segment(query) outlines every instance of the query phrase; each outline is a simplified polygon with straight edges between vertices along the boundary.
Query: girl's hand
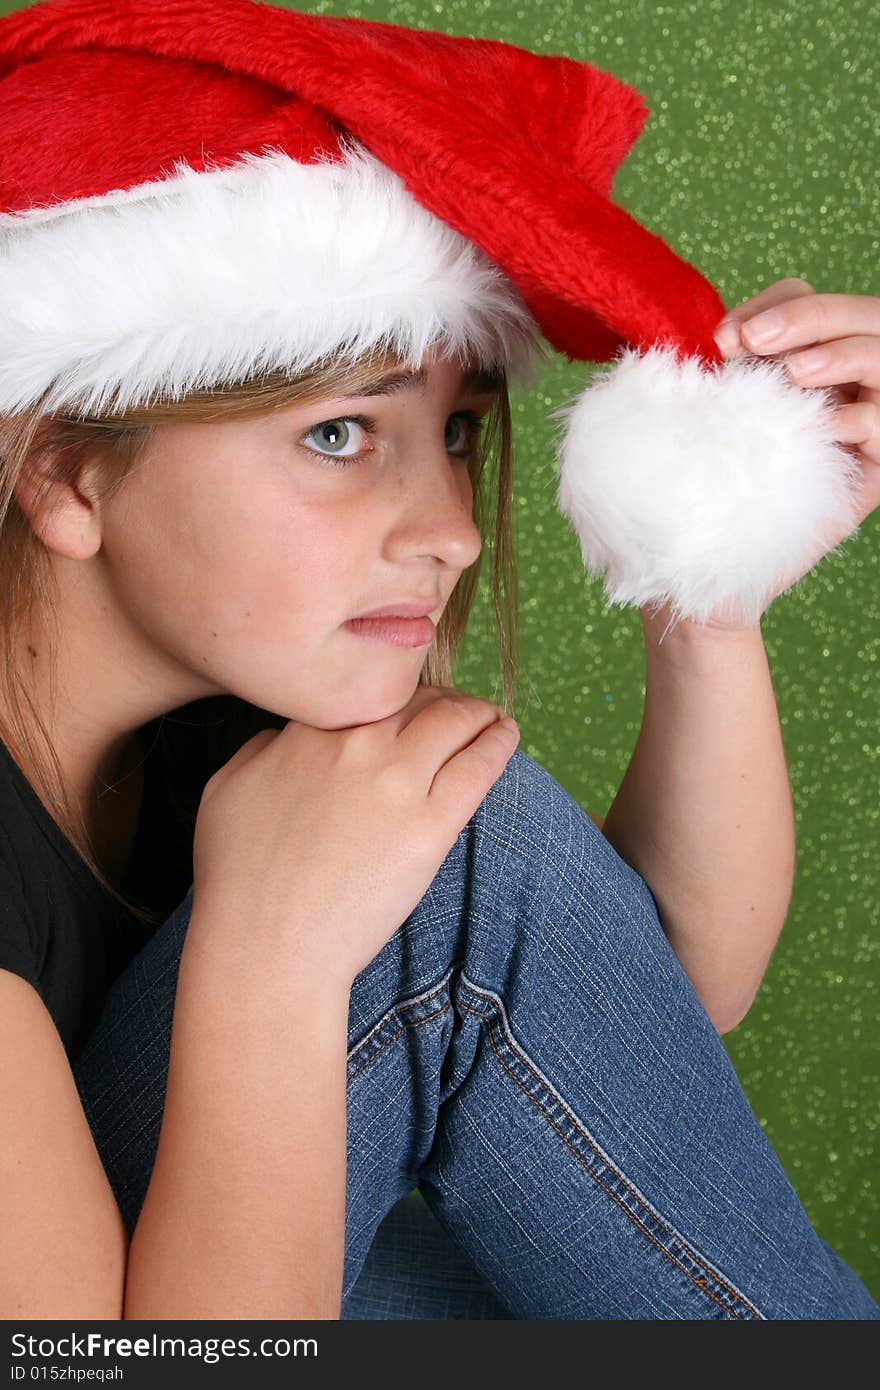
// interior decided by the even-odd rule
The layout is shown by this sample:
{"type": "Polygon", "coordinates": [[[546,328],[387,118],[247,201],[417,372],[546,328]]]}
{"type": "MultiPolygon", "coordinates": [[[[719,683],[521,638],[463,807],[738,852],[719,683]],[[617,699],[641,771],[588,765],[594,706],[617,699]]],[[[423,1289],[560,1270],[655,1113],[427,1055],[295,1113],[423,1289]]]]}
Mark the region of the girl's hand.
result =
{"type": "MultiPolygon", "coordinates": [[[[793,382],[806,389],[829,388],[836,405],[832,418],[836,438],[859,462],[861,469],[857,526],[880,505],[880,298],[865,295],[821,294],[800,278],[787,278],[774,283],[723,317],[714,336],[726,358],[735,358],[745,350],[759,356],[783,360],[793,382]],[[761,327],[772,327],[769,310],[778,321],[778,332],[762,337],[761,327]]],[[[782,577],[773,598],[793,585],[852,531],[847,531],[829,531],[815,557],[798,573],[782,577]]],[[[726,630],[742,630],[742,626],[719,609],[704,626],[726,630]]]]}
{"type": "Polygon", "coordinates": [[[206,782],[196,820],[193,851],[194,911],[243,952],[263,949],[268,970],[287,969],[350,988],[356,975],[374,958],[425,895],[455,840],[505,769],[517,746],[518,732],[499,721],[503,711],[491,703],[450,687],[419,686],[401,711],[370,724],[327,730],[290,721],[280,730],[261,730],[206,782]],[[278,952],[279,932],[285,950],[278,952]]]}

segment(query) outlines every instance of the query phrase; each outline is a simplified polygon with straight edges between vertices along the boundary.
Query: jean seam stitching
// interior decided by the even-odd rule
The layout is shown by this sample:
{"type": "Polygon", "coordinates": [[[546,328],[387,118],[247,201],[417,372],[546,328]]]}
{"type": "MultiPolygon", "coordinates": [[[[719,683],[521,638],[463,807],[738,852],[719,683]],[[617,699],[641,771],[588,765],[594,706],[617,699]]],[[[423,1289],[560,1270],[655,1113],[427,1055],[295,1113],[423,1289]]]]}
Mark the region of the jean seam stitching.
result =
{"type": "MultiPolygon", "coordinates": [[[[507,1064],[497,1049],[492,1033],[493,1021],[504,1033],[506,1042],[519,1057],[541,1087],[545,1084],[521,1048],[515,1043],[508,1029],[504,1029],[494,1005],[488,1015],[460,1000],[460,1006],[478,1017],[487,1024],[487,1033],[494,1053],[501,1064],[527,1097],[536,1105],[555,1131],[593,1179],[645,1236],[703,1292],[725,1311],[740,1320],[736,1310],[727,1306],[710,1290],[705,1282],[691,1274],[643,1225],[589,1167],[558,1128],[550,1114],[528,1090],[507,1064]]],[[[734,1299],[738,1301],[760,1318],[759,1311],[722,1278],[708,1267],[707,1263],[679,1236],[670,1229],[642,1200],[622,1173],[600,1153],[587,1133],[560,1097],[558,1102],[565,1111],[573,1126],[581,1135],[600,1161],[610,1167],[638,1205],[667,1232],[671,1239],[681,1243],[694,1261],[734,1299]]],[[[479,992],[470,982],[465,982],[467,987],[479,992]]]]}
{"type": "Polygon", "coordinates": [[[349,1075],[347,1081],[351,1082],[356,1077],[378,1057],[384,1049],[388,1045],[407,1028],[414,1028],[446,1013],[451,1007],[448,1001],[432,1013],[413,1020],[404,1020],[401,1027],[397,1028],[356,1071],[349,1075]]]}
{"type": "MultiPolygon", "coordinates": [[[[445,988],[452,973],[450,969],[439,983],[432,986],[424,993],[397,1006],[386,1014],[352,1050],[349,1055],[350,1059],[392,1019],[402,1011],[414,1009],[422,1005],[445,988]]],[[[129,1134],[122,1146],[107,1156],[106,1163],[111,1167],[131,1143],[150,1130],[157,1117],[164,1115],[164,1092],[161,1105],[146,1116],[142,1116],[140,1125],[133,1134],[129,1134]]],[[[110,1085],[96,1098],[93,1106],[89,1097],[80,1093],[80,1098],[91,1129],[98,1123],[95,1106],[99,1107],[104,1099],[114,1089],[110,1085]]],[[[104,1137],[103,1144],[106,1149],[124,1128],[124,1123],[118,1123],[104,1137]]],[[[420,1021],[425,1022],[450,1008],[448,1001],[443,1009],[436,1011],[425,1018],[408,1023],[404,1026],[413,1026],[420,1021]]],[[[116,1078],[121,1081],[135,1065],[134,1061],[116,1078]]],[[[141,1051],[135,1060],[143,1065],[145,1054],[141,1051]]],[[[127,1018],[136,1005],[132,1004],[125,1012],[123,1017],[127,1018]]],[[[371,1061],[371,1057],[352,1075],[356,1075],[371,1061]]],[[[386,1042],[390,1041],[402,1031],[398,1029],[386,1042]]],[[[162,977],[168,973],[170,965],[161,972],[162,977]]],[[[377,1057],[386,1043],[372,1055],[377,1057]]]]}
{"type": "MultiPolygon", "coordinates": [[[[451,1008],[448,1000],[443,1006],[431,1013],[416,1019],[404,1021],[401,1027],[397,1028],[356,1071],[347,1076],[347,1084],[357,1076],[397,1037],[407,1028],[416,1027],[442,1015],[451,1008]]],[[[424,1002],[424,997],[420,995],[419,999],[400,1005],[381,1021],[383,1025],[391,1018],[406,1010],[411,1009],[424,1002]]],[[[152,1114],[133,1138],[144,1132],[157,1114],[161,1114],[161,1110],[152,1114]]],[[[126,1146],[107,1160],[111,1165],[120,1155],[126,1146]]],[[[442,985],[433,989],[430,993],[437,994],[442,985]]],[[[375,1028],[370,1035],[374,1036],[375,1028]]],[[[359,1044],[357,1050],[364,1044],[359,1044]]]]}

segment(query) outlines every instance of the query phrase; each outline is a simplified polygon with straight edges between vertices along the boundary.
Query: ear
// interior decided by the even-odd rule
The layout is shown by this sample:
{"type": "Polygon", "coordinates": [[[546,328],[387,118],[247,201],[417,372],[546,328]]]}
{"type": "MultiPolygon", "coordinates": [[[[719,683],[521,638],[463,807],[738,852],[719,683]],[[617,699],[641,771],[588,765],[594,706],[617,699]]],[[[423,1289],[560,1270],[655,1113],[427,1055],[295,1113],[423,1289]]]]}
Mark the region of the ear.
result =
{"type": "Polygon", "coordinates": [[[35,535],[51,550],[74,559],[88,559],[97,552],[101,544],[100,511],[98,505],[93,466],[84,460],[73,479],[65,481],[59,476],[58,457],[50,445],[52,421],[46,419],[41,421],[34,436],[28,458],[14,487],[16,501],[28,520],[35,535]]]}

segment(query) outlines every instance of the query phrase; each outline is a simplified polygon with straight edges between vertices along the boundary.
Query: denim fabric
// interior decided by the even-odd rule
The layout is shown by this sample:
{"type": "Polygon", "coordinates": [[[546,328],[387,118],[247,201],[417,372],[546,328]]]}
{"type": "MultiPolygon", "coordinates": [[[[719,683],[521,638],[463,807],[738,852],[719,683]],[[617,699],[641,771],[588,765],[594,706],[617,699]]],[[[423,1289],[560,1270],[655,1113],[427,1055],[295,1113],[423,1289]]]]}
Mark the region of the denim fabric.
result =
{"type": "MultiPolygon", "coordinates": [[[[352,984],[348,1025],[347,1178],[342,1318],[687,1319],[880,1319],[880,1308],[861,1281],[813,1229],[739,1084],[729,1056],[661,928],[655,900],[644,880],[619,857],[581,807],[546,770],[518,749],[450,851],[417,908],[352,984]]],[[[101,1019],[74,1066],[77,1083],[100,1154],[129,1230],[133,1229],[148,1183],[160,1130],[177,971],[192,902],[190,893],[114,984],[101,1019]]]]}

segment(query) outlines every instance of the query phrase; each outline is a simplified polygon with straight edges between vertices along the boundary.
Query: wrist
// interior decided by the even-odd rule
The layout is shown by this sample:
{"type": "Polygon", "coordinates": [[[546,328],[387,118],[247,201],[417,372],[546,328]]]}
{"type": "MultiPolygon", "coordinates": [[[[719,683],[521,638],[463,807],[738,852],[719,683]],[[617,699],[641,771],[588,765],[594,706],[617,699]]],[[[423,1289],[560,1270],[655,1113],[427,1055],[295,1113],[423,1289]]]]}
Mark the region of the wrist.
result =
{"type": "Polygon", "coordinates": [[[641,609],[645,649],[646,677],[651,687],[656,688],[658,680],[672,674],[689,683],[695,678],[727,684],[731,678],[732,663],[740,673],[744,662],[751,668],[757,666],[763,668],[767,660],[760,623],[740,628],[725,628],[683,620],[669,628],[670,616],[668,612],[652,615],[641,609]]]}
{"type": "Polygon", "coordinates": [[[665,645],[672,640],[681,645],[691,644],[723,642],[729,639],[763,640],[760,618],[752,624],[741,624],[734,621],[727,622],[719,617],[703,622],[687,618],[674,620],[671,605],[664,605],[658,609],[645,604],[639,610],[643,630],[646,640],[665,645]]]}
{"type": "Polygon", "coordinates": [[[347,1012],[354,977],[320,952],[319,943],[311,941],[308,928],[286,921],[280,923],[253,910],[247,913],[235,912],[228,904],[220,906],[203,894],[193,905],[184,943],[181,970],[187,958],[189,971],[206,972],[224,979],[234,978],[241,988],[262,982],[262,987],[282,992],[300,1007],[329,1010],[337,1006],[347,1012]]]}

